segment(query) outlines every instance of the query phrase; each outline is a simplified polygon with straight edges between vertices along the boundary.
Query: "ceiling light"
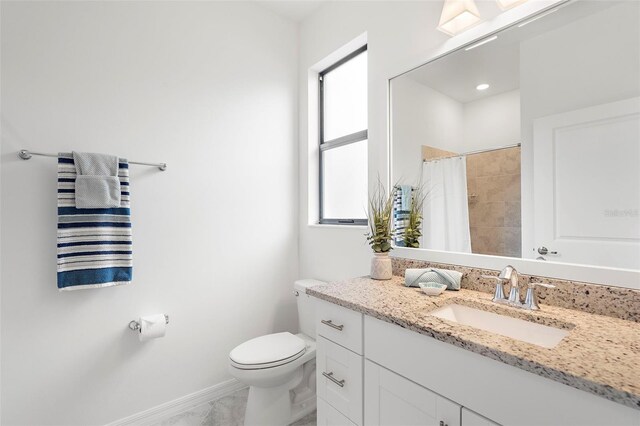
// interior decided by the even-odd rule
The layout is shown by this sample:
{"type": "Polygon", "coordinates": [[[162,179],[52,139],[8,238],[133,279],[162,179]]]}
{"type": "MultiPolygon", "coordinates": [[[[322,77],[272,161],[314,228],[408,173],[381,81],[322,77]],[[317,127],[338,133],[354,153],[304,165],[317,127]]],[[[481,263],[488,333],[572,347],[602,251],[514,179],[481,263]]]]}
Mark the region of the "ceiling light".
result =
{"type": "Polygon", "coordinates": [[[512,8],[521,4],[525,3],[527,0],[496,0],[498,4],[498,5],[503,11],[512,8]]]}
{"type": "Polygon", "coordinates": [[[559,10],[559,8],[555,8],[557,9],[553,9],[534,17],[518,25],[518,28],[524,27],[526,25],[544,17],[555,12],[559,10]]]}
{"type": "Polygon", "coordinates": [[[449,35],[453,36],[468,29],[482,21],[477,7],[474,0],[445,0],[437,29],[449,35]]]}
{"type": "Polygon", "coordinates": [[[483,91],[489,88],[490,86],[490,85],[486,83],[483,83],[476,86],[476,89],[480,91],[483,91]]]}
{"type": "Polygon", "coordinates": [[[491,37],[490,37],[480,41],[464,49],[467,51],[471,50],[475,48],[495,40],[499,37],[496,35],[491,37]]]}

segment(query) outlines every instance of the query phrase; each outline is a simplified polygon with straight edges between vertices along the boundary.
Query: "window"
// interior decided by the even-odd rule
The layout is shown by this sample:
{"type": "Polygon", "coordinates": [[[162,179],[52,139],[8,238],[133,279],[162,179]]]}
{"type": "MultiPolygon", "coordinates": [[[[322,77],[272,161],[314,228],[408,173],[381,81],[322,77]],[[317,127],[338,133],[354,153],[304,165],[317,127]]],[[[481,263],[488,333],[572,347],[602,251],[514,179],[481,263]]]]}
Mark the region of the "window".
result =
{"type": "Polygon", "coordinates": [[[367,49],[366,45],[359,49],[323,71],[319,75],[319,93],[320,186],[320,213],[319,218],[321,224],[344,224],[367,225],[366,219],[368,188],[368,163],[367,80],[367,49]]]}

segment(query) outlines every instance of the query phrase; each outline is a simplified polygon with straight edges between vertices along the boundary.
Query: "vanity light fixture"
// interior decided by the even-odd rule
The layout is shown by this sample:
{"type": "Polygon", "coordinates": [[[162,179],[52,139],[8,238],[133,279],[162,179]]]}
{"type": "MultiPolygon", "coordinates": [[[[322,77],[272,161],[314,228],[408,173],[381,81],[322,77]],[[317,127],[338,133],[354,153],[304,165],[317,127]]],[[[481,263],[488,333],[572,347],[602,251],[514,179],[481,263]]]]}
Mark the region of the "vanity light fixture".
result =
{"type": "Polygon", "coordinates": [[[476,89],[480,91],[483,91],[489,88],[490,86],[490,85],[486,83],[483,83],[476,86],[476,89]]]}
{"type": "Polygon", "coordinates": [[[518,25],[518,28],[524,27],[524,26],[529,24],[555,12],[559,10],[559,8],[555,8],[555,9],[550,10],[532,18],[518,25]]]}
{"type": "Polygon", "coordinates": [[[484,39],[470,46],[465,48],[465,51],[468,51],[485,44],[493,41],[497,39],[498,37],[499,36],[495,35],[494,36],[484,39]]]}
{"type": "Polygon", "coordinates": [[[522,4],[529,0],[496,0],[500,9],[504,11],[522,4]]]}
{"type": "Polygon", "coordinates": [[[445,0],[437,29],[451,36],[453,36],[468,29],[482,21],[477,7],[474,0],[445,0]]]}

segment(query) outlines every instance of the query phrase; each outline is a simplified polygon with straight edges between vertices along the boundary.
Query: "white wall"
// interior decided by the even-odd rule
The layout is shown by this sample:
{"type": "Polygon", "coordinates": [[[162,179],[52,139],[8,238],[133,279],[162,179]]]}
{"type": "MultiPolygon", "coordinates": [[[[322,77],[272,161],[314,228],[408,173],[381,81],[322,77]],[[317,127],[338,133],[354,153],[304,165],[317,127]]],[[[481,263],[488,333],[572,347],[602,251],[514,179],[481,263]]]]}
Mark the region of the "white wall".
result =
{"type": "Polygon", "coordinates": [[[296,329],[295,303],[291,294],[292,281],[297,277],[297,86],[297,26],[260,7],[245,3],[159,2],[2,2],[2,150],[1,267],[2,289],[2,424],[103,424],[230,379],[227,368],[229,350],[246,339],[265,333],[296,329]],[[131,166],[134,251],[134,283],[129,286],[59,293],[56,287],[56,160],[37,156],[25,163],[15,156],[20,148],[49,152],[77,150],[107,152],[142,161],[167,161],[168,171],[131,166]],[[126,325],[139,314],[168,313],[172,320],[165,338],[141,344],[126,325]]]}
{"type": "Polygon", "coordinates": [[[513,90],[464,104],[464,118],[463,145],[462,152],[466,152],[515,144],[520,142],[520,95],[519,90],[513,90]]]}
{"type": "Polygon", "coordinates": [[[464,131],[464,106],[459,102],[425,85],[419,83],[407,76],[403,76],[393,80],[391,84],[391,102],[393,125],[391,130],[393,143],[392,152],[394,180],[399,180],[403,183],[415,185],[419,182],[422,169],[422,146],[426,145],[453,152],[460,152],[464,131]]]}

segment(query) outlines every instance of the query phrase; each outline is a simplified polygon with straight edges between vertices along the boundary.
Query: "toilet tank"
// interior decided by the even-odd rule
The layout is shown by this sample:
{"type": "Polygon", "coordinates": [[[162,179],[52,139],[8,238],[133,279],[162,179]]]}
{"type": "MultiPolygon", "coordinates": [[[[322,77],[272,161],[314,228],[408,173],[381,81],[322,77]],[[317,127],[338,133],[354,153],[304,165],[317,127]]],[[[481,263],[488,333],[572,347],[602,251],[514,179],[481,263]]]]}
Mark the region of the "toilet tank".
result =
{"type": "Polygon", "coordinates": [[[306,293],[306,289],[313,286],[326,284],[326,282],[313,279],[302,279],[294,282],[294,293],[296,297],[299,322],[299,331],[316,340],[315,310],[315,298],[307,295],[306,293]]]}

